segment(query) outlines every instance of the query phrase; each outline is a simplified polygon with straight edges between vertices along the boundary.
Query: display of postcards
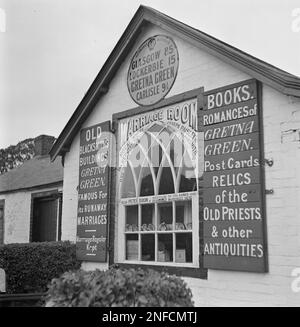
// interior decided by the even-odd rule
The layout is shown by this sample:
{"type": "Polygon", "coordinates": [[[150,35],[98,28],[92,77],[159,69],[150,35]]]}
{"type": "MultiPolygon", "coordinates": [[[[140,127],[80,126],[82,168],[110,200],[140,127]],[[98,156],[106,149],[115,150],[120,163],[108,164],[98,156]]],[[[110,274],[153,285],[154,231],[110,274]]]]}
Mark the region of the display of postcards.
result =
{"type": "Polygon", "coordinates": [[[148,224],[148,230],[151,231],[155,230],[155,226],[152,224],[148,224]]]}
{"type": "Polygon", "coordinates": [[[125,230],[126,232],[131,231],[138,231],[138,226],[134,224],[126,224],[125,226],[125,230]]]}
{"type": "Polygon", "coordinates": [[[147,231],[148,229],[148,225],[147,224],[143,224],[141,227],[142,232],[143,231],[147,231]]]}
{"type": "Polygon", "coordinates": [[[137,260],[138,258],[138,241],[136,240],[127,240],[127,260],[137,260]]]}
{"type": "Polygon", "coordinates": [[[176,223],[175,225],[175,229],[178,230],[185,230],[185,225],[182,223],[176,223]]]}
{"type": "Polygon", "coordinates": [[[132,225],[128,224],[126,224],[125,227],[125,231],[132,231],[132,225]]]}
{"type": "Polygon", "coordinates": [[[165,223],[161,223],[158,228],[158,230],[163,231],[167,230],[167,227],[165,223]]]}
{"type": "Polygon", "coordinates": [[[134,224],[132,226],[132,231],[138,231],[138,226],[134,224]]]}
{"type": "Polygon", "coordinates": [[[175,261],[181,263],[185,263],[186,261],[186,250],[184,249],[176,249],[175,256],[175,261]]]}
{"type": "Polygon", "coordinates": [[[151,231],[155,230],[155,226],[152,224],[144,224],[141,226],[141,230],[144,231],[151,231]]]}
{"type": "Polygon", "coordinates": [[[186,226],[186,229],[191,230],[192,228],[192,222],[188,223],[184,226],[186,226]]]}
{"type": "Polygon", "coordinates": [[[157,260],[163,262],[165,262],[170,261],[170,255],[168,251],[158,251],[158,253],[157,260]]]}
{"type": "Polygon", "coordinates": [[[166,229],[168,230],[172,230],[173,229],[173,225],[171,224],[166,224],[166,229]]]}
{"type": "Polygon", "coordinates": [[[129,253],[133,254],[137,254],[138,252],[138,240],[127,240],[127,249],[129,253]]]}

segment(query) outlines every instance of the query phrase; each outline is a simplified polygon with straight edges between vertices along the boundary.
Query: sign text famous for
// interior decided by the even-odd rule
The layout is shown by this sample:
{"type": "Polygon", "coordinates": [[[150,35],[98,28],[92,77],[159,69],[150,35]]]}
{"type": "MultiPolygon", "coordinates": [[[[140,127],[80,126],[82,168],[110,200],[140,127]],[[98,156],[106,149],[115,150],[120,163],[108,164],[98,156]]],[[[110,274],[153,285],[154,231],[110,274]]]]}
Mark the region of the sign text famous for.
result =
{"type": "Polygon", "coordinates": [[[108,222],[109,174],[109,169],[108,162],[110,147],[110,122],[109,121],[81,130],[80,139],[79,176],[78,206],[77,225],[76,252],[78,260],[105,262],[106,260],[107,226],[108,222]]]}

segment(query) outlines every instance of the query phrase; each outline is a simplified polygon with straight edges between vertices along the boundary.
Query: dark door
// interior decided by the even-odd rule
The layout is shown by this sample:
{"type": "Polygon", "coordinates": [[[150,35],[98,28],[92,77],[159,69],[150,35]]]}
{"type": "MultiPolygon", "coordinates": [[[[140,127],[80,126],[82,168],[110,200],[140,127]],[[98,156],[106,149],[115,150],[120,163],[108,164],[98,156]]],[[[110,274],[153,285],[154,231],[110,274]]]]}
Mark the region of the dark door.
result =
{"type": "Polygon", "coordinates": [[[57,236],[57,222],[58,212],[57,199],[50,198],[38,199],[40,198],[34,200],[33,215],[32,237],[32,241],[35,242],[51,241],[55,241],[57,236]]]}

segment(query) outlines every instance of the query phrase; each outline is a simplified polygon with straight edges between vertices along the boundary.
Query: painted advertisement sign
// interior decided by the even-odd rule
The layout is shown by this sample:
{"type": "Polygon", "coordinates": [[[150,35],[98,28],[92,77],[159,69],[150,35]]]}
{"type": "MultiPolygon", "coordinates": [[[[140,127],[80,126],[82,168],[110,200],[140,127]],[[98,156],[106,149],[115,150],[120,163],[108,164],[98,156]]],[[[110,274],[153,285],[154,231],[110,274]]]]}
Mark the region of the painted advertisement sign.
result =
{"type": "Polygon", "coordinates": [[[202,116],[202,125],[204,133],[204,171],[203,185],[204,263],[205,268],[262,272],[266,271],[266,251],[263,177],[261,139],[259,91],[258,84],[254,79],[207,92],[204,95],[204,108],[202,116]]]}
{"type": "Polygon", "coordinates": [[[127,77],[127,84],[130,95],[137,104],[143,106],[152,105],[158,102],[165,97],[170,90],[174,83],[177,75],[179,60],[177,47],[174,42],[170,37],[162,35],[156,35],[143,42],[134,55],[131,61],[127,77]]]}
{"type": "Polygon", "coordinates": [[[106,262],[107,256],[107,231],[109,212],[109,183],[110,171],[109,162],[111,141],[110,136],[110,122],[108,121],[81,130],[80,137],[79,175],[77,227],[76,248],[77,259],[82,260],[89,261],[106,262]]]}

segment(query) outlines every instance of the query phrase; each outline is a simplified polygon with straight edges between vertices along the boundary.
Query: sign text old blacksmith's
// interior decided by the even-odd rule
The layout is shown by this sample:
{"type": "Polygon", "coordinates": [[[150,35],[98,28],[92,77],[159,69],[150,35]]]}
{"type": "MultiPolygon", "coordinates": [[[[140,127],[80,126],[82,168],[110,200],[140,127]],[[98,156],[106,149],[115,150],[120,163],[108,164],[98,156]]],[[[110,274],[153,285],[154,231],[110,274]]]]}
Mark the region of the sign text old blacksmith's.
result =
{"type": "Polygon", "coordinates": [[[109,182],[110,170],[109,166],[110,148],[110,122],[109,121],[83,129],[81,130],[80,139],[79,174],[78,206],[77,223],[76,254],[79,260],[106,262],[107,250],[107,232],[109,208],[109,182]]]}

